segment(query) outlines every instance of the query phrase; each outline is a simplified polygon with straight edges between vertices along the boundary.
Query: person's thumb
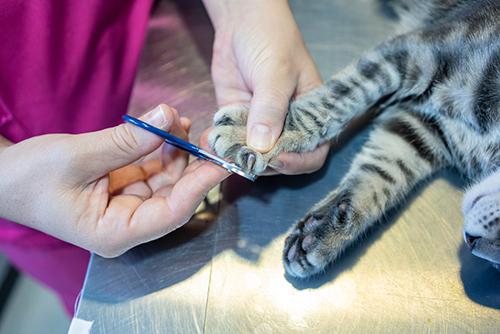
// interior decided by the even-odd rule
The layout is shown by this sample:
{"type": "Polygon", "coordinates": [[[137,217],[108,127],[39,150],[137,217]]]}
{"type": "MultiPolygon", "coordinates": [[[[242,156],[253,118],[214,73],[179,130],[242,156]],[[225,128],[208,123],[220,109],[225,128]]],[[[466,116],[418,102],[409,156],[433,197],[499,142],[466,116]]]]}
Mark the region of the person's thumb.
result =
{"type": "MultiPolygon", "coordinates": [[[[85,174],[90,177],[100,177],[114,170],[129,164],[152,152],[160,146],[163,142],[162,138],[127,122],[118,126],[98,131],[76,136],[77,140],[78,154],[80,158],[85,160],[85,174]]],[[[169,132],[175,122],[176,114],[175,110],[165,105],[159,105],[159,106],[145,114],[140,119],[154,126],[169,132]]]]}
{"type": "Polygon", "coordinates": [[[290,77],[290,72],[284,69],[280,71],[280,66],[275,66],[267,69],[262,67],[260,71],[263,74],[255,80],[256,84],[253,90],[253,95],[247,123],[247,144],[253,149],[260,152],[267,152],[272,148],[279,137],[282,131],[290,100],[294,92],[296,80],[290,77]]]}

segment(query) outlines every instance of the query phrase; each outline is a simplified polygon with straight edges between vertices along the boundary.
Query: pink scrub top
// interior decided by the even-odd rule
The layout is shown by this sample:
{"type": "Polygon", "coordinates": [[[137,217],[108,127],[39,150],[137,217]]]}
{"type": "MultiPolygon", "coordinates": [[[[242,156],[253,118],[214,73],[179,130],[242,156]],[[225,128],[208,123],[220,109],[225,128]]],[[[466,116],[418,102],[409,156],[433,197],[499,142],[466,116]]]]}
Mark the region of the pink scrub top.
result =
{"type": "MultiPolygon", "coordinates": [[[[147,23],[153,0],[1,0],[0,5],[0,134],[13,142],[18,142],[30,137],[50,133],[78,133],[92,131],[116,125],[120,122],[120,116],[126,113],[131,90],[144,40],[147,23]]],[[[51,238],[19,225],[0,220],[0,243],[14,243],[29,247],[52,242],[51,238]]]]}

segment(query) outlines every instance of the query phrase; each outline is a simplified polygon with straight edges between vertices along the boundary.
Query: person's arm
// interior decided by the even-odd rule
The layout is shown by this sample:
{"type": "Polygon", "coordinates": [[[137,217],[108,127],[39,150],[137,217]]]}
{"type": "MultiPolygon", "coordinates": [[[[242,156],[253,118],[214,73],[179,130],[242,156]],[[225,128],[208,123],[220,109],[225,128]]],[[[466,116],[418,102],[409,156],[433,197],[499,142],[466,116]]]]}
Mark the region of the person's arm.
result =
{"type": "Polygon", "coordinates": [[[4,149],[11,145],[12,145],[12,143],[4,137],[0,135],[0,152],[4,149]]]}
{"type": "MultiPolygon", "coordinates": [[[[294,96],[302,94],[321,84],[321,79],[303,41],[301,34],[286,0],[203,0],[215,29],[215,39],[213,51],[212,74],[219,106],[245,103],[251,107],[247,123],[247,144],[256,150],[262,152],[269,151],[280,136],[290,101],[294,96]]],[[[315,151],[303,154],[288,153],[280,155],[275,169],[281,173],[293,174],[315,170],[322,166],[328,152],[328,143],[315,151]]]]}
{"type": "MultiPolygon", "coordinates": [[[[0,217],[28,226],[107,257],[116,256],[141,243],[161,237],[187,222],[210,189],[229,175],[226,171],[208,162],[196,161],[186,167],[187,156],[175,157],[171,151],[160,149],[163,139],[128,123],[116,127],[94,132],[76,135],[56,134],[34,137],[0,149],[0,217]],[[129,185],[114,194],[109,192],[109,173],[139,160],[158,149],[163,151],[162,161],[170,161],[159,173],[147,175],[146,179],[129,185]]],[[[182,120],[173,109],[164,106],[147,113],[142,119],[169,132],[184,132],[189,126],[188,122],[182,120]]],[[[9,144],[4,138],[1,145],[9,144]]]]}

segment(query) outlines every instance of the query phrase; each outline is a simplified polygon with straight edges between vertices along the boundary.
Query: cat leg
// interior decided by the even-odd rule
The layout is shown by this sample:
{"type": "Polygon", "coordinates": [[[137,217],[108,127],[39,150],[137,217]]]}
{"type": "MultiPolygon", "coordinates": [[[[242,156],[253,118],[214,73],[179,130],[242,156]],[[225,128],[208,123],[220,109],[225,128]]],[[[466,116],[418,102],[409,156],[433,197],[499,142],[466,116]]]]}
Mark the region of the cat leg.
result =
{"type": "Polygon", "coordinates": [[[246,146],[246,123],[248,112],[248,106],[229,106],[218,111],[214,118],[214,128],[209,137],[209,143],[218,156],[233,160],[242,167],[256,174],[262,173],[272,159],[282,152],[299,152],[312,151],[320,144],[335,137],[354,119],[359,117],[382,98],[390,95],[394,99],[400,99],[412,95],[418,95],[425,91],[431,82],[436,70],[434,55],[432,50],[424,45],[417,47],[409,43],[410,37],[401,37],[391,42],[388,42],[361,58],[357,63],[350,66],[334,76],[323,85],[302,96],[290,104],[282,133],[273,149],[269,152],[263,154],[254,151],[246,146]]]}
{"type": "Polygon", "coordinates": [[[297,223],[285,241],[283,259],[286,270],[292,276],[304,278],[322,271],[328,264],[334,260],[369,227],[378,220],[392,207],[403,200],[410,190],[419,182],[447,164],[447,150],[439,131],[439,124],[406,111],[396,111],[384,115],[384,118],[372,132],[367,142],[354,160],[349,171],[337,188],[314,206],[306,216],[297,223]]]}

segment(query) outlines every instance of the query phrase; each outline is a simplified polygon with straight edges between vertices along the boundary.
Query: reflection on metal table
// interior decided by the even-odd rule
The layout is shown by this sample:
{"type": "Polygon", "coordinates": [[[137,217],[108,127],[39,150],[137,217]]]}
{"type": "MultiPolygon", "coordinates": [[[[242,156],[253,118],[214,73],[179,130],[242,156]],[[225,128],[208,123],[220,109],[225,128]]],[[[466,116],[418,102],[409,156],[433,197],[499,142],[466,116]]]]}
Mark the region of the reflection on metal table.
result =
{"type": "MultiPolygon", "coordinates": [[[[315,174],[295,177],[280,176],[261,178],[254,184],[234,176],[222,185],[223,200],[217,208],[217,218],[211,222],[194,219],[183,228],[161,239],[136,248],[115,259],[92,258],[77,315],[81,319],[94,321],[92,333],[299,333],[306,331],[332,333],[374,333],[471,332],[492,333],[500,330],[500,274],[483,261],[472,256],[462,242],[461,182],[453,173],[441,173],[414,192],[407,204],[394,212],[365,238],[352,248],[321,277],[307,281],[296,281],[285,276],[281,256],[284,238],[289,227],[307,211],[313,203],[334,188],[346,171],[353,156],[367,137],[366,129],[333,150],[324,168],[315,174]]],[[[193,1],[161,2],[152,18],[148,38],[131,104],[131,113],[135,114],[161,102],[167,102],[194,120],[193,132],[195,141],[209,122],[216,108],[209,72],[212,31],[200,3],[193,1]]],[[[290,3],[311,53],[325,78],[391,34],[391,24],[379,11],[374,0],[294,0],[290,3]]]]}

